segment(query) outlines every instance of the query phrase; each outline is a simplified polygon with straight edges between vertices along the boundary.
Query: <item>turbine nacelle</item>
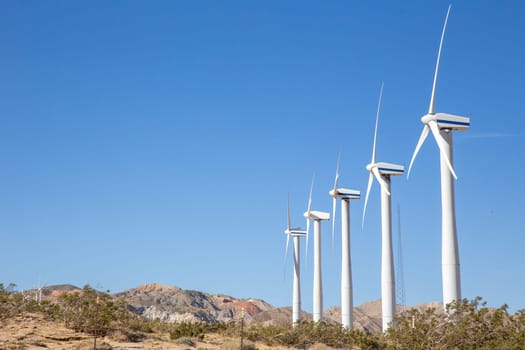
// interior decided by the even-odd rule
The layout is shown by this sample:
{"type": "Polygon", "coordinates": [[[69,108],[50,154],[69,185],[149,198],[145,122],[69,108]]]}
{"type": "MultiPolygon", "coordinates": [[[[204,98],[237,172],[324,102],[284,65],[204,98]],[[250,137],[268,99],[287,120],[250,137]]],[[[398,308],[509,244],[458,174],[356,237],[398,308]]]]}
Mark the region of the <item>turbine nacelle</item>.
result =
{"type": "Polygon", "coordinates": [[[284,232],[286,235],[286,242],[285,259],[287,258],[288,254],[289,243],[290,237],[307,237],[308,232],[299,227],[293,228],[291,226],[290,204],[290,197],[288,193],[288,199],[287,220],[287,227],[285,231],[284,232]]]}
{"type": "Polygon", "coordinates": [[[285,234],[293,237],[297,236],[298,237],[302,237],[306,236],[307,232],[301,228],[292,228],[290,229],[286,229],[284,232],[285,234]]]}
{"type": "Polygon", "coordinates": [[[404,171],[404,166],[391,163],[379,162],[380,163],[376,163],[376,168],[377,167],[381,175],[396,176],[403,175],[404,171]]]}
{"type": "Polygon", "coordinates": [[[338,189],[329,191],[329,195],[333,198],[338,198],[346,200],[353,199],[360,199],[360,192],[359,190],[355,190],[342,188],[336,188],[338,189]]]}
{"type": "Polygon", "coordinates": [[[467,130],[470,126],[470,118],[443,113],[437,113],[433,114],[427,114],[421,118],[422,123],[426,125],[430,123],[431,121],[435,121],[440,129],[463,130],[467,130]]]}
{"type": "Polygon", "coordinates": [[[366,168],[369,172],[373,172],[374,167],[378,170],[379,174],[389,176],[398,176],[403,175],[404,171],[404,166],[391,163],[382,162],[379,162],[375,163],[371,163],[366,166],[366,168]]]}
{"type": "Polygon", "coordinates": [[[330,220],[330,214],[325,212],[317,211],[308,211],[304,213],[304,217],[308,219],[308,220],[312,219],[313,220],[330,220]]]}

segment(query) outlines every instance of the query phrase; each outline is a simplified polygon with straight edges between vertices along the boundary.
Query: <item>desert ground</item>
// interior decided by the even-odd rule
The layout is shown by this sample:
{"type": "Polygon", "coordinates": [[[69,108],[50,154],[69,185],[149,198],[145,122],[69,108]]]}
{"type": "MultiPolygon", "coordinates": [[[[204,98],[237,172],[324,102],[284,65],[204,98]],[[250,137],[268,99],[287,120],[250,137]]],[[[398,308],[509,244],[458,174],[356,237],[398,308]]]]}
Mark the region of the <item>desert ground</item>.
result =
{"type": "MultiPolygon", "coordinates": [[[[59,322],[50,320],[39,314],[26,314],[8,320],[0,326],[0,350],[40,350],[44,349],[57,350],[83,350],[94,349],[94,340],[93,336],[73,331],[65,327],[59,322]]],[[[138,349],[151,350],[181,350],[194,349],[207,350],[218,349],[231,350],[240,348],[240,338],[235,339],[221,336],[216,334],[207,334],[203,340],[191,338],[184,338],[173,341],[169,339],[169,335],[149,334],[138,342],[130,342],[127,336],[117,331],[111,335],[96,340],[96,348],[110,350],[138,349]]],[[[275,346],[270,347],[263,344],[244,341],[244,344],[253,349],[266,350],[272,349],[281,350],[290,348],[275,346]]],[[[314,345],[309,347],[310,350],[332,349],[323,345],[314,345]]]]}

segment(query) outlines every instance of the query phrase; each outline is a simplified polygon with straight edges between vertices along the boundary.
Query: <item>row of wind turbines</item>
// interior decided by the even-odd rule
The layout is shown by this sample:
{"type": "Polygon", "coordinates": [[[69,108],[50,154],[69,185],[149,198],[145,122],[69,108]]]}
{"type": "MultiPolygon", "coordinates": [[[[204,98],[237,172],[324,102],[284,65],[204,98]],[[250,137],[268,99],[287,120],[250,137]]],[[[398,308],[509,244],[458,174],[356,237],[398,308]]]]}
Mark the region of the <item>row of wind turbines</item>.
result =
{"type": "MultiPolygon", "coordinates": [[[[451,6],[449,5],[441,35],[428,113],[421,118],[424,127],[412,156],[407,174],[408,178],[416,157],[427,136],[431,132],[440,150],[441,195],[442,203],[442,281],[444,306],[461,298],[460,272],[455,213],[454,181],[457,177],[453,167],[452,130],[467,130],[470,125],[470,118],[443,113],[436,113],[434,108],[437,79],[443,41],[451,6]]],[[[376,147],[378,126],[383,90],[382,84],[377,109],[371,161],[366,167],[370,174],[367,187],[362,222],[364,222],[370,191],[375,177],[381,188],[381,216],[382,238],[381,284],[382,316],[382,328],[384,332],[393,325],[395,310],[395,282],[392,239],[391,204],[391,176],[403,176],[405,168],[401,165],[376,161],[376,147]]],[[[287,236],[286,245],[286,257],[288,253],[290,236],[293,238],[294,252],[293,257],[294,265],[292,315],[292,323],[296,324],[300,319],[301,307],[300,276],[300,238],[306,237],[306,255],[308,251],[308,242],[310,227],[310,220],[314,221],[313,313],[313,322],[322,321],[323,298],[322,293],[321,246],[321,221],[330,220],[330,213],[312,210],[313,178],[307,208],[304,214],[306,221],[306,230],[299,228],[292,228],[290,216],[290,204],[288,199],[288,223],[285,232],[287,236]]],[[[360,191],[338,187],[340,156],[337,165],[333,189],[328,192],[333,199],[332,218],[332,243],[334,237],[337,200],[341,200],[342,261],[341,272],[341,324],[348,329],[352,328],[353,319],[352,315],[353,303],[352,276],[350,250],[350,200],[360,199],[360,191]]]]}

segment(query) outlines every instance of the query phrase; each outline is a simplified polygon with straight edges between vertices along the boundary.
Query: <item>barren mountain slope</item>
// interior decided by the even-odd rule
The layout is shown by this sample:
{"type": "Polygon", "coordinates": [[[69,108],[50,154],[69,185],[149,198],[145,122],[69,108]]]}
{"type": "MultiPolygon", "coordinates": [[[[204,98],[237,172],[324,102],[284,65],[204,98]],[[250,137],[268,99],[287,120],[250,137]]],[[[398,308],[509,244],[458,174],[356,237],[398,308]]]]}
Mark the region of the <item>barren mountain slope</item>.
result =
{"type": "Polygon", "coordinates": [[[195,321],[203,321],[207,322],[222,321],[226,322],[239,319],[244,311],[245,322],[250,323],[255,321],[254,315],[274,309],[270,304],[258,299],[238,299],[230,296],[218,294],[214,295],[194,290],[186,290],[173,286],[164,286],[157,284],[146,284],[114,295],[118,297],[123,297],[130,306],[131,311],[151,319],[158,319],[168,322],[195,321]]]}

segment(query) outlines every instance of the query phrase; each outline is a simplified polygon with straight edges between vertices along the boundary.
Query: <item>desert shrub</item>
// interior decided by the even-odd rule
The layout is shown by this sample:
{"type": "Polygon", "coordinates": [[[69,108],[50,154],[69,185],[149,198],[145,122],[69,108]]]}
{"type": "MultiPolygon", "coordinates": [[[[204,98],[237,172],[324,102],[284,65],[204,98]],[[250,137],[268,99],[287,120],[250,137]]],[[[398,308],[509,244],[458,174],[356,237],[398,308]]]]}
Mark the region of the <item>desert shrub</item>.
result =
{"type": "MultiPolygon", "coordinates": [[[[124,319],[119,320],[122,326],[129,329],[129,330],[146,333],[152,333],[158,329],[162,332],[162,328],[160,325],[161,321],[152,321],[140,316],[130,314],[124,319]]],[[[166,328],[163,332],[167,332],[167,327],[163,327],[166,328]]]]}
{"type": "Polygon", "coordinates": [[[16,291],[14,284],[10,284],[6,287],[0,283],[0,321],[25,313],[41,313],[50,318],[51,319],[56,319],[59,315],[59,306],[48,301],[37,302],[32,298],[16,291]]]}
{"type": "Polygon", "coordinates": [[[356,345],[359,349],[366,350],[385,349],[386,345],[384,338],[382,334],[373,334],[369,332],[365,331],[357,330],[349,330],[345,332],[345,337],[349,339],[345,342],[348,344],[352,344],[356,345]]]}
{"type": "Polygon", "coordinates": [[[223,334],[229,332],[231,333],[236,326],[233,322],[215,322],[211,323],[199,322],[181,322],[172,324],[170,331],[169,329],[170,338],[173,340],[183,337],[192,337],[200,339],[203,339],[205,334],[210,333],[221,333],[223,334]]]}
{"type": "Polygon", "coordinates": [[[192,338],[188,337],[181,337],[175,340],[175,342],[176,344],[185,345],[192,347],[196,346],[195,345],[195,341],[192,338]]]}
{"type": "Polygon", "coordinates": [[[250,342],[243,344],[242,349],[240,350],[255,350],[259,349],[254,345],[256,344],[248,343],[250,342]]]}
{"type": "Polygon", "coordinates": [[[53,320],[59,319],[61,314],[59,305],[46,300],[38,302],[32,299],[24,298],[23,309],[26,312],[36,313],[40,313],[53,320]]]}
{"type": "MultiPolygon", "coordinates": [[[[222,350],[239,350],[240,348],[240,341],[238,340],[231,340],[224,342],[221,347],[222,350]]],[[[245,341],[242,346],[242,350],[257,350],[257,347],[252,342],[246,341],[245,341]]]]}
{"type": "Polygon", "coordinates": [[[146,337],[144,333],[124,328],[119,328],[121,329],[112,330],[108,335],[111,339],[122,342],[132,342],[136,343],[141,341],[145,339],[146,337]]]}
{"type": "Polygon", "coordinates": [[[97,348],[95,349],[102,350],[112,350],[113,348],[109,343],[103,342],[95,347],[97,348]]]}
{"type": "Polygon", "coordinates": [[[15,316],[23,312],[24,308],[24,301],[23,296],[15,291],[16,286],[14,284],[10,284],[6,287],[2,284],[0,284],[0,321],[2,321],[15,316]]]}
{"type": "Polygon", "coordinates": [[[206,332],[206,323],[202,323],[180,322],[182,323],[177,323],[173,325],[171,331],[169,332],[171,340],[175,340],[184,337],[193,337],[203,339],[206,332]]]}
{"type": "Polygon", "coordinates": [[[332,325],[323,322],[317,323],[306,321],[302,321],[294,327],[290,325],[255,325],[249,328],[245,333],[247,338],[252,341],[260,341],[269,346],[275,346],[280,345],[306,348],[316,343],[324,344],[331,347],[342,348],[347,348],[355,345],[362,349],[381,349],[381,344],[377,336],[357,330],[347,330],[339,326],[332,325]]]}
{"type": "Polygon", "coordinates": [[[514,316],[509,315],[507,304],[495,309],[488,308],[479,296],[470,301],[466,299],[447,305],[447,313],[436,312],[435,308],[422,311],[414,309],[409,310],[403,315],[396,317],[396,328],[389,330],[387,335],[388,349],[444,349],[472,350],[477,349],[525,349],[525,323],[521,312],[517,312],[514,316]]]}
{"type": "Polygon", "coordinates": [[[309,345],[308,350],[330,350],[334,348],[327,345],[318,343],[317,343],[310,346],[309,345]]]}
{"type": "Polygon", "coordinates": [[[88,285],[86,285],[81,292],[67,293],[60,296],[59,301],[60,313],[66,327],[97,336],[104,336],[112,329],[112,325],[120,323],[125,324],[130,316],[123,301],[116,301],[107,293],[97,291],[88,285]]]}

